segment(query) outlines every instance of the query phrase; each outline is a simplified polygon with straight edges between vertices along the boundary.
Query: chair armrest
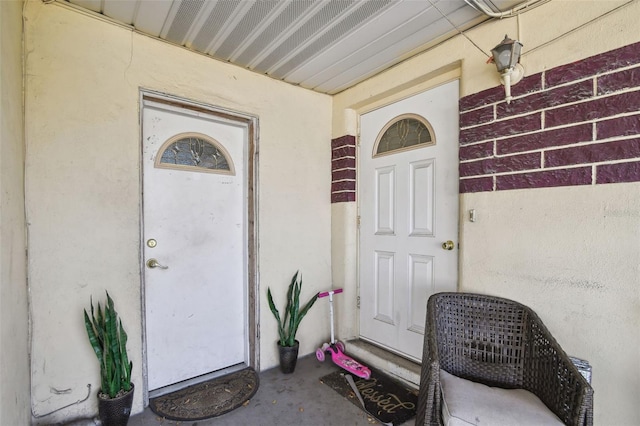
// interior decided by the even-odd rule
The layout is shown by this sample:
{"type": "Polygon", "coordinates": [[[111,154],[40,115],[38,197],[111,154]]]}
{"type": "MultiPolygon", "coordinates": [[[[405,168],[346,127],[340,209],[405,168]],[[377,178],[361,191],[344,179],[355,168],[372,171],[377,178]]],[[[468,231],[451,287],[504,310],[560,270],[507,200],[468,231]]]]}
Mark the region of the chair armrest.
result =
{"type": "Polygon", "coordinates": [[[534,312],[529,310],[528,330],[529,334],[529,344],[524,359],[524,374],[523,381],[524,387],[535,394],[567,425],[584,426],[591,426],[593,422],[593,389],[534,312]]]}
{"type": "Polygon", "coordinates": [[[430,299],[428,304],[426,320],[423,352],[420,383],[418,399],[417,413],[415,426],[429,426],[442,425],[442,416],[441,418],[442,405],[440,389],[440,363],[436,337],[436,327],[437,327],[435,315],[436,309],[432,306],[434,302],[430,299]]]}
{"type": "Polygon", "coordinates": [[[420,388],[418,398],[417,413],[415,426],[428,426],[443,425],[441,415],[442,409],[442,405],[440,387],[440,370],[438,362],[429,364],[423,364],[421,373],[420,388]]]}

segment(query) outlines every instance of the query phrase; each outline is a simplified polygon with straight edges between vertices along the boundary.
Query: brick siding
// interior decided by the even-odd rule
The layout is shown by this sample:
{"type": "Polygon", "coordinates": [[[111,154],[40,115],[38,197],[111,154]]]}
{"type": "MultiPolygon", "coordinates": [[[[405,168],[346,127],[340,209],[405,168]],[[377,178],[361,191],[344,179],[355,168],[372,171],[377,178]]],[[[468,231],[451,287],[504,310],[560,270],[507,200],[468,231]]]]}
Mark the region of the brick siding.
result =
{"type": "Polygon", "coordinates": [[[500,86],[464,97],[460,101],[459,169],[460,170],[460,193],[516,189],[599,184],[640,181],[640,42],[527,77],[512,88],[513,100],[509,105],[504,100],[504,88],[500,86]]]}
{"type": "Polygon", "coordinates": [[[347,135],[331,140],[332,152],[332,172],[331,203],[346,202],[354,202],[356,199],[356,141],[355,136],[347,135]]]}

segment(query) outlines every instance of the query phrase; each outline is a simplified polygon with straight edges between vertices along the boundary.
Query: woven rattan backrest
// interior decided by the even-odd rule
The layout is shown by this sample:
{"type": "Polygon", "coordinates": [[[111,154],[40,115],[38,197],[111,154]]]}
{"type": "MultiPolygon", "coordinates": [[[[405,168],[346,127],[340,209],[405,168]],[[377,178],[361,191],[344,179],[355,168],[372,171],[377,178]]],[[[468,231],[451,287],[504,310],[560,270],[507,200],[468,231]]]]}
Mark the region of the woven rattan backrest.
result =
{"type": "Polygon", "coordinates": [[[457,376],[503,387],[523,387],[523,363],[526,352],[528,333],[527,321],[529,311],[527,307],[508,300],[489,296],[458,293],[441,293],[432,297],[435,299],[432,305],[434,309],[435,331],[441,368],[457,376]]]}

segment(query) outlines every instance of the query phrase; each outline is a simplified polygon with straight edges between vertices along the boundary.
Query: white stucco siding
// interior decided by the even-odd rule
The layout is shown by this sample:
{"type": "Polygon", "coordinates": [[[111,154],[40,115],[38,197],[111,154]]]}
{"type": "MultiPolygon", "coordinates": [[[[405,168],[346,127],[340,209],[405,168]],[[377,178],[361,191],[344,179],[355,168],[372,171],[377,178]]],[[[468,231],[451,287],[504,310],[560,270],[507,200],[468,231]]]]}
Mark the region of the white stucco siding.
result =
{"type": "MultiPolygon", "coordinates": [[[[112,296],[129,335],[129,349],[134,365],[133,380],[137,386],[133,412],[142,410],[143,378],[141,297],[139,256],[141,192],[140,163],[139,88],[149,89],[259,117],[258,217],[260,324],[260,364],[263,369],[277,365],[276,335],[277,328],[266,303],[266,287],[270,285],[276,295],[283,297],[292,274],[299,268],[303,274],[306,296],[330,286],[330,141],[331,97],[298,88],[164,43],[57,5],[33,1],[26,7],[27,79],[26,89],[27,203],[30,251],[29,268],[32,303],[32,408],[39,416],[85,397],[88,383],[94,386],[90,400],[39,420],[46,423],[96,414],[95,392],[99,386],[97,361],[86,339],[82,315],[91,298],[102,300],[106,289],[112,296]],[[71,391],[57,395],[54,389],[71,391]]],[[[311,353],[328,332],[328,318],[323,309],[313,309],[301,327],[301,355],[311,353]]]]}
{"type": "Polygon", "coordinates": [[[636,397],[640,392],[640,383],[636,369],[640,352],[640,335],[637,330],[640,319],[640,289],[637,284],[640,269],[640,183],[619,184],[467,194],[463,198],[462,212],[475,209],[478,220],[473,223],[466,219],[461,222],[461,290],[502,296],[522,302],[536,311],[568,354],[589,360],[593,368],[592,384],[595,391],[595,413],[598,424],[631,425],[638,409],[636,397]]]}
{"type": "Polygon", "coordinates": [[[22,107],[22,1],[2,1],[0,5],[0,243],[0,402],[0,425],[15,425],[28,424],[30,418],[28,344],[28,310],[26,272],[26,238],[24,212],[24,142],[22,107]]]}

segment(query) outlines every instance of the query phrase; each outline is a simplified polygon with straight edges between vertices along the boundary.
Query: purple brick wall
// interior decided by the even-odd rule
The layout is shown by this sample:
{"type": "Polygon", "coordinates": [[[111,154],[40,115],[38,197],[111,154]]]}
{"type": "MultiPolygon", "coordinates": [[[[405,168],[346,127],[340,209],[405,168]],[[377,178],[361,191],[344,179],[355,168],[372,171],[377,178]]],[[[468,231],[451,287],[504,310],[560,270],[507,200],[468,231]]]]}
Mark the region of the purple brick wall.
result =
{"type": "Polygon", "coordinates": [[[464,97],[460,101],[460,193],[578,185],[588,185],[640,181],[640,42],[527,77],[512,88],[513,100],[508,106],[504,100],[504,91],[502,86],[464,97]]]}
{"type": "Polygon", "coordinates": [[[331,203],[346,202],[354,202],[356,199],[356,141],[355,136],[347,135],[331,140],[332,152],[332,172],[331,203]]]}

